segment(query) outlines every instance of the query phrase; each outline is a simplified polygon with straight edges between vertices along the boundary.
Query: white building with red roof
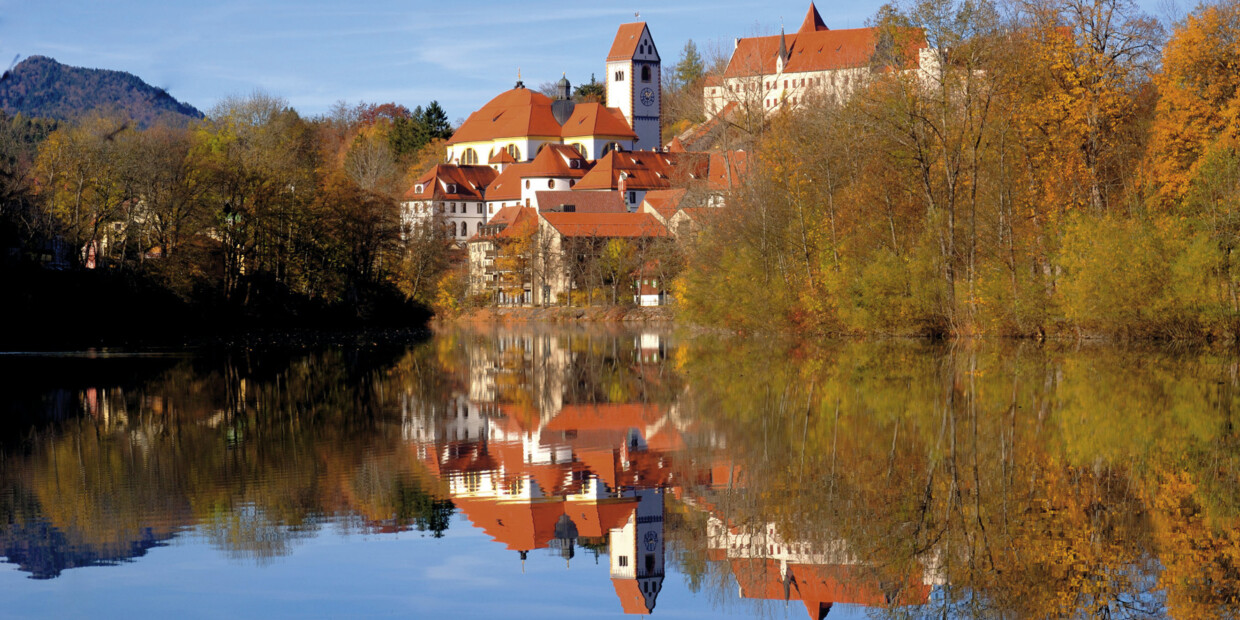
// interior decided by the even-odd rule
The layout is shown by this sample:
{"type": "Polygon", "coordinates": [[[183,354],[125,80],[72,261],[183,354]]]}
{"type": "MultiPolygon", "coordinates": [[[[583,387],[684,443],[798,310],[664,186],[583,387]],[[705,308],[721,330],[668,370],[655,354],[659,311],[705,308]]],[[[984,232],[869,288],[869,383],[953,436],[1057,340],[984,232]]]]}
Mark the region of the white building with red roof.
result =
{"type": "Polygon", "coordinates": [[[528,89],[520,79],[514,88],[498,95],[468,117],[447,142],[446,162],[461,165],[484,165],[508,159],[517,163],[532,161],[545,145],[570,145],[588,159],[596,159],[615,149],[629,150],[661,148],[660,120],[661,104],[659,57],[645,22],[620,25],[607,57],[607,90],[610,107],[594,102],[574,102],[571,98],[571,86],[566,77],[559,80],[555,98],[528,89]]]}
{"type": "Polygon", "coordinates": [[[708,81],[704,87],[704,107],[709,119],[727,108],[772,113],[777,110],[800,106],[813,97],[845,98],[870,76],[877,52],[891,45],[901,50],[905,70],[931,71],[936,65],[936,55],[927,47],[923,31],[916,28],[903,28],[887,31],[875,27],[835,30],[828,28],[812,2],[805,18],[797,32],[769,36],[739,38],[721,80],[708,81]]]}

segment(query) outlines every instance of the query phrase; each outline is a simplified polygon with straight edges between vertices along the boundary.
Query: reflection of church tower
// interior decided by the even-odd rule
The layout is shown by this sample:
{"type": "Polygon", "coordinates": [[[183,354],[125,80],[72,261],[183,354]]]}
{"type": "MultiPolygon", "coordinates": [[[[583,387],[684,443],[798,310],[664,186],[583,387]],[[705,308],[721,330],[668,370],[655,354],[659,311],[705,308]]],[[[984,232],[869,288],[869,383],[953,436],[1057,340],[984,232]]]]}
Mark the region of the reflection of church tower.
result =
{"type": "Polygon", "coordinates": [[[648,614],[652,612],[664,578],[664,546],[663,533],[664,496],[661,489],[643,489],[624,494],[638,499],[637,508],[623,528],[610,531],[610,572],[614,586],[626,614],[648,614]]]}
{"type": "Polygon", "coordinates": [[[661,61],[645,22],[621,24],[607,58],[607,106],[620,109],[637,136],[634,150],[657,150],[662,147],[660,119],[661,115],[661,61]]]}

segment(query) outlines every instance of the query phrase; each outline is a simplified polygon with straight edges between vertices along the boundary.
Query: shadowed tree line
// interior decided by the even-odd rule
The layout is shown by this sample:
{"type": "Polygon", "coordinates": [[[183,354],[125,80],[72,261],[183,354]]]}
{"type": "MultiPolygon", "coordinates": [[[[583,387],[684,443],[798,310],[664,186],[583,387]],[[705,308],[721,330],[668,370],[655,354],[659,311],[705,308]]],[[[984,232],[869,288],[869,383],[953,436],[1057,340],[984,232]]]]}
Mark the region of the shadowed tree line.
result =
{"type": "Polygon", "coordinates": [[[149,307],[145,321],[174,316],[182,324],[195,322],[289,325],[420,324],[425,318],[427,269],[442,269],[449,241],[437,235],[409,235],[401,227],[398,202],[410,176],[437,154],[451,130],[438,103],[412,111],[394,104],[339,106],[328,116],[305,120],[280,99],[257,94],[223,101],[204,120],[182,127],[135,128],[130,121],[98,114],[67,124],[5,116],[0,149],[0,237],[5,252],[0,267],[9,275],[13,294],[23,300],[17,321],[47,327],[101,311],[106,319],[120,321],[149,307]]]}

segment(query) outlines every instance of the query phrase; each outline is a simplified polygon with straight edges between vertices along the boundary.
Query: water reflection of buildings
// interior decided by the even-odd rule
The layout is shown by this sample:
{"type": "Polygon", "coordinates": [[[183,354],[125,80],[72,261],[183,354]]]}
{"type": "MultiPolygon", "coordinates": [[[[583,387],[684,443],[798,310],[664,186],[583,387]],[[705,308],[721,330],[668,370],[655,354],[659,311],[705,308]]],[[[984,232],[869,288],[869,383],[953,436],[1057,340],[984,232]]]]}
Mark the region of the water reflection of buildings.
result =
{"type": "Polygon", "coordinates": [[[880,579],[850,551],[844,541],[831,541],[824,544],[784,539],[774,523],[740,527],[731,525],[712,513],[708,519],[708,557],[715,561],[726,562],[739,587],[741,598],[783,601],[801,601],[805,605],[810,617],[816,619],[824,618],[835,603],[880,607],[920,605],[928,602],[934,580],[928,577],[892,582],[880,579]]]}
{"type": "Polygon", "coordinates": [[[454,437],[445,441],[418,442],[419,455],[434,474],[446,481],[453,502],[472,523],[524,560],[532,549],[550,549],[570,561],[578,547],[608,550],[610,575],[623,609],[629,613],[651,613],[664,578],[664,489],[672,480],[671,465],[663,450],[652,450],[648,438],[673,445],[679,444],[679,433],[667,423],[667,406],[650,405],[570,405],[562,408],[544,424],[529,424],[538,417],[511,406],[478,406],[471,418],[465,418],[470,406],[448,410],[443,430],[419,430],[414,434],[454,437]]]}
{"type": "MultiPolygon", "coordinates": [[[[416,444],[420,460],[445,483],[454,505],[477,527],[525,561],[532,549],[548,549],[569,561],[579,548],[608,552],[610,576],[625,613],[652,613],[664,578],[664,490],[707,513],[708,559],[724,563],[738,584],[741,598],[804,602],[811,618],[823,618],[835,602],[884,607],[927,603],[932,579],[885,583],[851,554],[842,541],[824,545],[783,539],[772,522],[755,527],[729,524],[719,511],[684,488],[695,486],[739,488],[745,486],[735,466],[702,462],[695,467],[679,457],[686,445],[685,434],[697,430],[679,418],[676,404],[579,403],[599,395],[592,385],[599,377],[583,375],[583,368],[609,366],[594,357],[609,357],[612,369],[650,384],[665,372],[666,344],[658,334],[642,334],[600,352],[597,345],[530,333],[502,335],[470,353],[467,389],[463,385],[445,403],[406,407],[404,436],[416,444]]],[[[695,442],[709,447],[721,442],[695,434],[695,442]]]]}

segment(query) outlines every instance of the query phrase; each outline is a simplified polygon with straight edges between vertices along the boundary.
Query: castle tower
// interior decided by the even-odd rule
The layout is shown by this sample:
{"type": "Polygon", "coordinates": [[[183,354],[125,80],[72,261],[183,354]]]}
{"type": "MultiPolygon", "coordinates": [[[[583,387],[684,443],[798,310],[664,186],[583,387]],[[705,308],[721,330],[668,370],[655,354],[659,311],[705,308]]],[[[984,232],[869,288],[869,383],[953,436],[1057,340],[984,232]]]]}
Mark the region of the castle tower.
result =
{"type": "Polygon", "coordinates": [[[634,146],[635,150],[657,150],[662,147],[661,130],[661,60],[645,22],[635,22],[620,26],[607,58],[607,106],[620,109],[638,137],[634,146]]]}

